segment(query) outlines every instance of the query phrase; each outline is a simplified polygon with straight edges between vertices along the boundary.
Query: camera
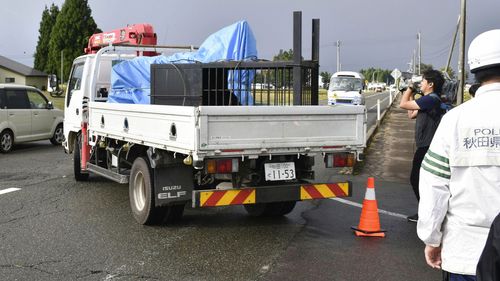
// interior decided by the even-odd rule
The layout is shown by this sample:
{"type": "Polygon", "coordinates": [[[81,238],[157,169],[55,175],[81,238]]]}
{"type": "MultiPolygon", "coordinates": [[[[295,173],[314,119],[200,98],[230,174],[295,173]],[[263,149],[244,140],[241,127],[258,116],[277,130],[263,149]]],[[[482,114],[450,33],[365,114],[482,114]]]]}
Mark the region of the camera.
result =
{"type": "Polygon", "coordinates": [[[406,91],[408,88],[409,86],[412,90],[414,95],[417,94],[421,94],[420,86],[420,82],[410,82],[410,84],[409,85],[405,85],[399,88],[401,89],[398,89],[402,92],[406,91]]]}

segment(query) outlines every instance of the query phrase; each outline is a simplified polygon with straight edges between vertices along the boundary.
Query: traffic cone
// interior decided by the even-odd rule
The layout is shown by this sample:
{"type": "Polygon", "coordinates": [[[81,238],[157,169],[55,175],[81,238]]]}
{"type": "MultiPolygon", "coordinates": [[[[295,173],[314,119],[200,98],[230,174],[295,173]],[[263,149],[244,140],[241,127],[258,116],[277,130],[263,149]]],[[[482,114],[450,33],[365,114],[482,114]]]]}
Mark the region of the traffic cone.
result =
{"type": "Polygon", "coordinates": [[[377,203],[375,195],[374,182],[374,177],[369,177],[367,181],[367,187],[365,195],[363,202],[362,210],[358,227],[350,227],[355,231],[355,235],[358,236],[381,237],[385,237],[385,230],[380,229],[380,223],[378,211],[377,203]]]}

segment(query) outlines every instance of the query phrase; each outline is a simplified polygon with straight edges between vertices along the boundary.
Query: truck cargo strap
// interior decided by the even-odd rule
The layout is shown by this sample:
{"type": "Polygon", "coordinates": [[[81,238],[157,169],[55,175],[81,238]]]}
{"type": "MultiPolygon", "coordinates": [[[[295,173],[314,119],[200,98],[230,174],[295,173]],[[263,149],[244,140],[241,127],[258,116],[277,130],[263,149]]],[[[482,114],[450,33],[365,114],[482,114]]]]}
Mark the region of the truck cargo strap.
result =
{"type": "Polygon", "coordinates": [[[301,184],[281,185],[257,187],[248,187],[240,189],[210,190],[197,190],[193,191],[193,208],[202,207],[211,207],[248,204],[264,203],[290,201],[297,201],[338,197],[348,197],[352,196],[352,184],[349,180],[345,182],[331,183],[301,184]]]}

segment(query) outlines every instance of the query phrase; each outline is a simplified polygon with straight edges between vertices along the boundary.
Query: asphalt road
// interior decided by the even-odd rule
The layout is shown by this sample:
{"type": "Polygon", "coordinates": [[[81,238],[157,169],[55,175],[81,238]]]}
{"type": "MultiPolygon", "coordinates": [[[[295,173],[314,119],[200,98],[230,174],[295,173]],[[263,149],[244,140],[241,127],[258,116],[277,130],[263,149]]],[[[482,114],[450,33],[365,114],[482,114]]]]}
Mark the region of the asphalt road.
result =
{"type": "Polygon", "coordinates": [[[390,95],[389,92],[382,92],[380,93],[371,93],[365,95],[365,105],[367,109],[367,127],[369,128],[375,124],[377,120],[377,103],[380,102],[380,115],[388,108],[390,104],[390,97],[394,98],[393,95],[390,95]]]}
{"type": "MultiPolygon", "coordinates": [[[[378,93],[374,92],[365,93],[365,104],[367,111],[367,127],[368,129],[375,125],[377,121],[378,115],[378,101],[380,104],[380,115],[389,107],[390,103],[390,98],[395,96],[390,95],[388,91],[385,92],[378,93]]],[[[323,100],[320,104],[326,105],[327,100],[323,100]]],[[[344,106],[349,106],[348,104],[344,106]]]]}
{"type": "Polygon", "coordinates": [[[363,200],[366,178],[361,176],[332,176],[330,170],[322,169],[318,175],[318,181],[335,181],[346,177],[354,182],[354,196],[343,201],[331,200],[300,202],[292,213],[282,218],[249,218],[241,206],[199,210],[187,209],[182,221],[176,225],[150,227],[138,225],[130,213],[127,186],[117,184],[93,175],[88,182],[82,183],[73,181],[71,156],[64,154],[61,147],[54,147],[48,141],[19,145],[9,154],[0,155],[0,274],[0,280],[410,280],[440,280],[439,272],[429,269],[423,259],[423,247],[415,232],[415,224],[406,222],[404,217],[415,210],[416,203],[409,188],[402,184],[387,182],[376,182],[381,224],[387,231],[387,238],[359,238],[354,236],[350,227],[359,223],[360,207],[355,205],[363,200]],[[1,191],[12,188],[20,189],[7,193],[1,191]]]}

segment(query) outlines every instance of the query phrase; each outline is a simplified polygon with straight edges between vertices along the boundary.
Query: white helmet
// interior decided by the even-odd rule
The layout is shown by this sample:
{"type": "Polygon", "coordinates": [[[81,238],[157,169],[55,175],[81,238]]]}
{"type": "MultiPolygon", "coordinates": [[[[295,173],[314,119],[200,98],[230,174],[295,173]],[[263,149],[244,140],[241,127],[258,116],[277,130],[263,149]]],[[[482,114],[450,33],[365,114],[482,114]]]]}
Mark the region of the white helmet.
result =
{"type": "Polygon", "coordinates": [[[468,62],[470,67],[470,71],[474,73],[481,69],[491,67],[496,65],[500,66],[500,29],[495,29],[483,33],[477,36],[471,43],[469,47],[468,54],[468,62]]]}

